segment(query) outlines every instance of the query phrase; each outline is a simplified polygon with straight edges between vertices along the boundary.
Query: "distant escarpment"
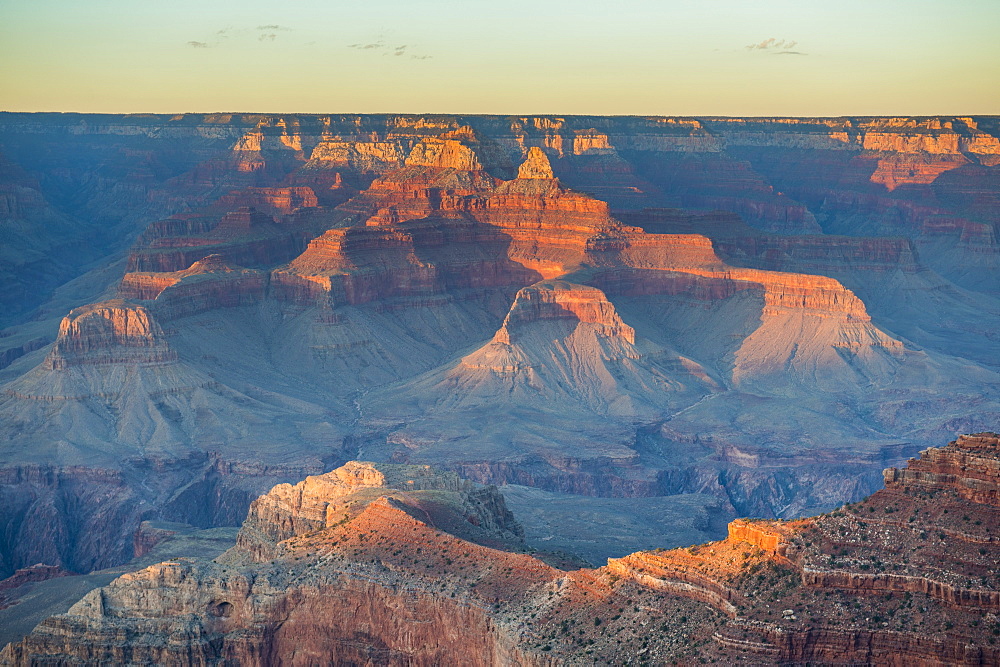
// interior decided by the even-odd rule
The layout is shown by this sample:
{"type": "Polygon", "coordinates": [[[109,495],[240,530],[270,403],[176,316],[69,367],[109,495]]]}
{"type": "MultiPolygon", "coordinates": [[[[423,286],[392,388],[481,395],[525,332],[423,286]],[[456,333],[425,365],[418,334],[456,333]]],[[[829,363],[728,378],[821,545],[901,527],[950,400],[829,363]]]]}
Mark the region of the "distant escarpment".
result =
{"type": "Polygon", "coordinates": [[[785,522],[733,520],[725,540],[681,549],[645,551],[614,559],[598,569],[556,569],[552,555],[525,551],[519,531],[495,488],[477,486],[426,467],[355,462],[293,486],[281,484],[254,502],[235,547],[212,563],[166,562],[123,577],[90,593],[65,613],[45,620],[23,641],[8,645],[0,655],[6,664],[33,664],[50,660],[200,663],[229,660],[245,663],[366,661],[399,664],[529,665],[652,662],[985,665],[1000,661],[997,639],[1000,584],[990,548],[1000,524],[995,492],[1000,482],[1000,435],[982,432],[924,452],[906,468],[886,470],[887,488],[865,500],[818,517],[785,522]]]}

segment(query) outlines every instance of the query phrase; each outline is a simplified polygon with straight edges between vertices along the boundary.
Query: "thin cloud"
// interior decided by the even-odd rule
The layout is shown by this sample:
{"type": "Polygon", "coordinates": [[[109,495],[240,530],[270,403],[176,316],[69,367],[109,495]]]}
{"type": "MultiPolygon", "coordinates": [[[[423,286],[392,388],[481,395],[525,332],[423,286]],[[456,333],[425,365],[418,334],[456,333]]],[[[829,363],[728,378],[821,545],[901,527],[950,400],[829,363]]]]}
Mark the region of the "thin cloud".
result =
{"type": "Polygon", "coordinates": [[[772,49],[782,49],[788,51],[796,46],[798,42],[794,40],[777,39],[772,37],[763,40],[758,43],[747,45],[745,48],[750,51],[766,51],[772,49]]]}
{"type": "Polygon", "coordinates": [[[797,51],[783,51],[779,52],[776,52],[771,55],[792,55],[805,56],[809,54],[803,52],[797,51]]]}
{"type": "Polygon", "coordinates": [[[393,46],[382,39],[377,40],[379,41],[366,43],[362,42],[358,42],[346,45],[346,48],[364,51],[379,51],[383,57],[391,56],[398,57],[404,57],[409,56],[410,59],[419,60],[424,60],[431,59],[433,56],[413,52],[413,48],[410,44],[405,44],[393,46]]]}
{"type": "Polygon", "coordinates": [[[259,42],[275,41],[278,36],[276,32],[281,31],[286,32],[292,30],[290,28],[276,24],[265,25],[257,26],[256,30],[260,33],[257,38],[259,42]]]}
{"type": "Polygon", "coordinates": [[[257,42],[272,42],[276,40],[281,32],[292,32],[293,28],[277,24],[269,24],[252,27],[235,28],[231,25],[213,32],[210,38],[204,41],[198,40],[187,41],[187,45],[193,48],[212,48],[225,45],[233,44],[256,37],[257,42]]]}

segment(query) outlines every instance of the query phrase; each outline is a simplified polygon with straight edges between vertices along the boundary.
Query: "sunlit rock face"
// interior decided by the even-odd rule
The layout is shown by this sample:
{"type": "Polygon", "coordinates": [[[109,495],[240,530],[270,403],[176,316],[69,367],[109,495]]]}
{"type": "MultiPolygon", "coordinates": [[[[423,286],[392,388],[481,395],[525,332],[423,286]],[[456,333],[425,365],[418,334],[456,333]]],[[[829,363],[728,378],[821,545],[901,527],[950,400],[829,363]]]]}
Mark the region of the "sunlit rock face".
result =
{"type": "Polygon", "coordinates": [[[991,551],[983,547],[1000,524],[1000,436],[982,432],[924,452],[904,468],[885,470],[886,488],[859,502],[818,517],[786,521],[737,519],[729,523],[725,539],[684,548],[644,550],[609,560],[600,567],[582,567],[564,554],[525,549],[521,530],[496,487],[483,487],[431,467],[351,461],[331,472],[276,486],[253,502],[234,547],[213,561],[173,560],[127,574],[88,594],[67,611],[43,620],[25,639],[8,645],[0,655],[6,664],[35,664],[51,660],[135,662],[379,662],[394,664],[548,665],[558,661],[618,664],[637,658],[656,662],[781,663],[994,664],[1000,657],[989,622],[1000,607],[991,551]]]}
{"type": "Polygon", "coordinates": [[[57,340],[45,363],[52,370],[63,370],[71,366],[125,363],[149,364],[176,361],[177,357],[167,346],[162,330],[144,307],[127,305],[124,301],[113,301],[75,309],[61,323],[57,340]]]}
{"type": "MultiPolygon", "coordinates": [[[[642,508],[693,496],[721,516],[793,517],[820,511],[879,489],[882,468],[963,431],[992,430],[1000,412],[995,331],[1000,327],[998,123],[991,117],[787,119],[224,114],[133,117],[9,114],[0,119],[0,207],[0,274],[10,286],[0,339],[0,456],[5,541],[0,539],[0,575],[37,563],[83,569],[127,560],[143,521],[164,518],[206,525],[237,522],[261,490],[332,469],[350,458],[439,467],[481,482],[519,484],[529,494],[567,494],[576,501],[642,508]]],[[[643,529],[620,523],[625,544],[643,529]]],[[[706,535],[724,523],[718,516],[702,525],[706,535]]],[[[572,531],[555,520],[552,539],[572,531]]]]}

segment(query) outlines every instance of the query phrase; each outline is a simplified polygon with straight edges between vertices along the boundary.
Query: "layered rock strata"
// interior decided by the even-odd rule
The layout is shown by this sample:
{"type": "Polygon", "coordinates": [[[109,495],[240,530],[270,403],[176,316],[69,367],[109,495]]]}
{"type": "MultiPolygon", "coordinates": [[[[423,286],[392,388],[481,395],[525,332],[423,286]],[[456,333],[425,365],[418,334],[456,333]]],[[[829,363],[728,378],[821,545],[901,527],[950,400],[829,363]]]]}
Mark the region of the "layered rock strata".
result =
{"type": "Polygon", "coordinates": [[[264,296],[268,276],[262,272],[228,264],[221,255],[209,255],[183,270],[174,272],[133,272],[125,274],[119,287],[119,297],[139,301],[155,301],[151,306],[159,316],[169,320],[218,309],[243,306],[259,303],[264,296]]]}
{"type": "Polygon", "coordinates": [[[138,513],[91,515],[88,495],[71,482],[124,472],[126,504],[138,496],[201,517],[201,499],[216,504],[210,515],[234,520],[255,493],[202,480],[218,457],[256,476],[246,460],[261,457],[293,474],[330,468],[348,455],[441,463],[483,481],[515,481],[560,491],[623,496],[708,492],[743,512],[769,516],[815,511],[871,491],[882,467],[957,431],[993,428],[998,415],[996,357],[998,246],[997,119],[989,117],[788,119],[206,114],[129,116],[4,114],[0,121],[0,225],[10,238],[0,245],[0,273],[10,285],[5,316],[18,327],[0,334],[2,451],[12,480],[34,463],[51,466],[34,492],[13,481],[5,492],[5,574],[53,553],[69,563],[80,539],[68,526],[94,526],[75,567],[102,553],[127,554],[138,513]],[[97,257],[121,252],[149,222],[121,285],[122,312],[150,315],[150,336],[101,327],[58,340],[48,363],[39,347],[56,338],[60,316],[86,301],[104,298],[119,269],[106,267],[60,290],[58,300],[28,316],[45,294],[97,257]],[[693,213],[687,225],[649,225],[632,212],[647,206],[726,207],[729,214],[693,213]],[[164,462],[191,469],[168,478],[178,487],[149,495],[138,481],[164,462]],[[456,422],[442,406],[465,400],[481,411],[456,422]],[[549,290],[568,307],[526,308],[549,290]],[[466,437],[484,416],[493,420],[489,437],[466,437]],[[466,395],[446,397],[441,387],[470,389],[466,395]],[[436,423],[419,405],[439,407],[436,423]],[[81,471],[101,459],[108,469],[81,471]]]}
{"type": "Polygon", "coordinates": [[[71,311],[60,325],[58,338],[45,362],[46,367],[55,370],[64,370],[72,366],[114,364],[157,364],[176,361],[178,356],[167,345],[162,330],[146,309],[140,306],[132,306],[121,300],[117,300],[82,307],[71,311]]]}
{"type": "MultiPolygon", "coordinates": [[[[65,614],[45,620],[26,638],[0,652],[6,664],[29,664],[57,657],[61,660],[198,663],[233,659],[244,663],[369,661],[390,664],[580,664],[635,661],[993,665],[1000,657],[993,632],[1000,627],[996,573],[986,545],[1000,523],[996,507],[960,495],[968,485],[959,478],[938,481],[932,490],[917,477],[886,471],[893,484],[863,502],[820,517],[789,522],[735,521],[726,540],[682,549],[635,553],[597,569],[561,571],[518,549],[518,533],[497,493],[421,467],[352,462],[326,475],[277,487],[254,503],[237,546],[214,563],[167,562],[121,577],[109,586],[91,592],[65,614]],[[474,498],[494,498],[485,506],[474,498]]],[[[983,462],[973,468],[996,483],[1000,436],[980,433],[923,455],[910,472],[945,474],[973,454],[983,462]]]]}

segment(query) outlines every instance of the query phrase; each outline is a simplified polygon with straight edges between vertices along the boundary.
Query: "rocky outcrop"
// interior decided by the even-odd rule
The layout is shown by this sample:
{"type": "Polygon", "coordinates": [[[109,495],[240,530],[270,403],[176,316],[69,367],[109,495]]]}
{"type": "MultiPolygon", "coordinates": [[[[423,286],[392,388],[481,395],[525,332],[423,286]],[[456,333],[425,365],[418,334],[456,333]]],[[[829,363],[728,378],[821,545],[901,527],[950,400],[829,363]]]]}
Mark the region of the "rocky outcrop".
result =
{"type": "Polygon", "coordinates": [[[736,603],[743,601],[743,596],[712,577],[704,575],[689,563],[677,562],[677,558],[666,558],[650,553],[636,553],[620,559],[609,559],[606,570],[613,576],[623,577],[636,582],[642,586],[674,596],[685,597],[711,606],[727,616],[735,618],[737,614],[736,603]]]}
{"type": "MultiPolygon", "coordinates": [[[[543,584],[555,571],[529,556],[497,551],[450,535],[450,531],[507,544],[519,540],[519,529],[495,490],[478,489],[452,475],[433,472],[423,467],[351,463],[330,474],[312,478],[294,487],[282,484],[254,505],[237,548],[224,558],[225,565],[166,562],[120,578],[110,587],[93,591],[63,616],[50,619],[31,644],[6,648],[2,660],[17,663],[54,651],[90,660],[159,661],[175,662],[228,659],[254,664],[308,654],[321,661],[374,660],[388,664],[437,664],[450,661],[457,645],[470,652],[467,664],[533,664],[533,659],[515,645],[513,626],[493,619],[488,601],[504,589],[516,589],[503,581],[508,576],[543,584]],[[337,534],[353,545],[380,544],[388,560],[374,569],[310,567],[308,581],[301,581],[286,567],[303,559],[299,541],[337,534]],[[349,513],[346,519],[270,542],[277,567],[269,562],[241,566],[242,558],[255,553],[258,545],[246,541],[245,533],[288,514],[269,515],[269,511],[278,505],[304,519],[319,502],[349,513]],[[459,595],[459,576],[446,573],[457,559],[478,573],[480,593],[459,595]],[[430,561],[420,569],[427,582],[407,581],[405,562],[422,551],[430,561]],[[177,614],[189,615],[188,640],[181,645],[167,639],[177,631],[177,614]],[[92,639],[73,648],[59,638],[82,632],[92,639]],[[491,517],[469,514],[469,502],[480,510],[500,512],[491,517]],[[301,502],[287,503],[290,491],[299,490],[301,502]],[[437,584],[443,584],[453,595],[437,595],[437,584]],[[496,504],[484,503],[483,490],[496,504]],[[261,502],[270,496],[277,505],[261,502]]],[[[325,545],[323,561],[341,559],[325,545]]]]}
{"type": "Polygon", "coordinates": [[[483,167],[479,160],[477,153],[469,146],[458,139],[447,138],[439,139],[425,139],[416,145],[404,162],[405,166],[420,166],[463,171],[481,171],[483,167]]]}
{"type": "Polygon", "coordinates": [[[183,270],[174,272],[134,272],[125,274],[119,287],[119,294],[122,298],[144,301],[154,301],[151,305],[158,315],[170,320],[217,309],[244,306],[257,303],[263,298],[267,282],[266,273],[231,265],[221,255],[209,255],[183,270]]]}
{"type": "Polygon", "coordinates": [[[302,250],[306,237],[311,237],[312,231],[309,224],[299,225],[277,224],[273,217],[251,206],[239,206],[232,210],[194,220],[181,219],[181,224],[167,224],[154,226],[144,237],[143,242],[129,256],[128,270],[135,272],[172,272],[184,270],[200,259],[212,254],[218,255],[230,263],[246,266],[266,266],[286,261],[302,250]]]}
{"type": "Polygon", "coordinates": [[[787,549],[787,539],[789,532],[786,526],[779,524],[768,525],[761,522],[752,522],[744,520],[736,520],[729,523],[728,528],[728,537],[729,541],[746,542],[774,556],[785,556],[787,549]]]}
{"type": "Polygon", "coordinates": [[[464,523],[449,530],[468,538],[474,531],[475,539],[482,540],[481,534],[491,535],[490,539],[518,543],[523,539],[523,529],[516,523],[494,486],[480,487],[449,472],[441,472],[426,466],[360,462],[353,461],[327,474],[309,478],[295,485],[279,485],[253,503],[238,540],[240,549],[264,560],[268,550],[286,539],[342,524],[353,515],[352,504],[371,499],[371,490],[376,489],[390,504],[397,501],[404,503],[403,511],[414,513],[418,519],[446,525],[453,524],[453,519],[441,513],[456,513],[464,523]],[[443,506],[417,504],[414,510],[414,501],[425,497],[434,499],[443,506]]]}
{"type": "Polygon", "coordinates": [[[496,288],[529,283],[537,279],[537,274],[508,259],[505,252],[510,241],[491,227],[456,220],[444,222],[418,221],[404,224],[357,227],[330,230],[311,242],[306,250],[286,267],[275,270],[271,277],[275,292],[280,298],[307,303],[326,302],[330,304],[361,304],[400,297],[418,298],[466,289],[496,288]]]}
{"type": "Polygon", "coordinates": [[[160,364],[176,361],[177,357],[167,344],[162,330],[145,308],[128,304],[121,299],[78,308],[65,317],[60,325],[58,337],[45,362],[46,367],[53,370],[63,370],[72,366],[118,364],[160,364]]]}
{"type": "MultiPolygon", "coordinates": [[[[277,487],[254,503],[237,546],[212,563],[168,561],[128,575],[88,594],[67,612],[44,621],[23,641],[8,645],[0,656],[8,664],[28,664],[56,656],[70,660],[197,663],[228,659],[250,664],[304,660],[323,662],[361,660],[391,664],[548,664],[581,660],[617,663],[627,660],[813,662],[942,665],[993,664],[1000,652],[990,639],[995,628],[995,573],[985,573],[961,591],[941,579],[969,577],[967,572],[991,561],[984,549],[934,561],[904,533],[930,528],[945,510],[981,511],[991,529],[997,527],[997,507],[921,488],[891,488],[831,514],[792,522],[733,521],[727,540],[682,549],[649,551],[609,560],[607,567],[562,572],[511,548],[510,535],[467,517],[463,497],[480,490],[458,478],[419,466],[397,466],[352,462],[328,474],[277,487]],[[886,570],[907,563],[908,573],[864,572],[864,561],[886,570]],[[897,511],[915,519],[892,523],[897,511]]],[[[968,437],[963,447],[997,461],[996,435],[968,437]]]]}
{"type": "Polygon", "coordinates": [[[2,591],[15,589],[26,583],[34,583],[58,577],[72,575],[73,573],[65,570],[57,566],[48,565],[41,563],[36,563],[34,565],[16,570],[12,575],[0,581],[0,596],[2,596],[2,591]]]}
{"type": "MultiPolygon", "coordinates": [[[[887,190],[891,191],[903,185],[924,185],[933,183],[941,174],[952,169],[956,169],[970,163],[965,157],[959,154],[942,157],[904,154],[895,154],[891,157],[879,159],[875,170],[870,177],[871,182],[884,185],[887,190]]],[[[931,150],[927,152],[934,153],[938,151],[931,150]]]]}
{"type": "Polygon", "coordinates": [[[376,414],[383,414],[392,403],[408,423],[390,433],[387,440],[400,446],[399,460],[436,463],[454,458],[449,445],[439,442],[434,434],[446,429],[459,439],[474,438],[479,444],[458,462],[465,473],[496,483],[527,479],[546,488],[590,488],[649,489],[652,483],[636,466],[636,451],[626,444],[633,420],[650,419],[696,400],[719,387],[708,371],[693,360],[637,337],[634,329],[623,321],[602,290],[566,281],[546,280],[521,289],[494,337],[474,350],[410,381],[406,387],[372,392],[366,402],[376,414]],[[584,471],[621,465],[624,469],[589,481],[584,471]],[[538,425],[534,433],[520,433],[514,425],[520,420],[538,425]],[[549,442],[544,456],[538,456],[537,442],[549,442]]]}
{"type": "Polygon", "coordinates": [[[667,552],[636,554],[612,564],[619,575],[712,604],[734,618],[713,636],[719,647],[758,654],[770,661],[872,661],[889,664],[984,664],[996,659],[997,649],[976,630],[984,613],[992,613],[999,601],[988,549],[981,546],[999,517],[990,496],[961,495],[969,487],[954,476],[926,486],[922,477],[932,468],[946,469],[974,451],[979,461],[971,475],[996,481],[998,471],[989,467],[1000,458],[995,433],[961,437],[947,447],[926,452],[904,470],[886,470],[887,488],[861,503],[812,519],[779,523],[738,520],[730,524],[727,541],[667,552]],[[760,565],[746,567],[758,557],[760,565]]]}
{"type": "Polygon", "coordinates": [[[316,170],[331,170],[348,168],[364,173],[383,173],[402,166],[405,156],[405,152],[399,141],[346,138],[337,136],[326,137],[317,144],[303,168],[307,171],[316,170]]]}
{"type": "Polygon", "coordinates": [[[244,191],[238,191],[222,197],[218,200],[218,204],[233,209],[244,206],[267,211],[277,215],[288,215],[301,208],[313,208],[319,205],[318,198],[312,188],[304,186],[296,187],[276,187],[266,188],[262,187],[250,188],[244,191]]]}
{"type": "Polygon", "coordinates": [[[141,557],[151,552],[157,545],[175,535],[176,531],[171,529],[154,526],[150,521],[143,521],[135,532],[133,540],[133,551],[136,558],[141,557]]]}
{"type": "Polygon", "coordinates": [[[613,306],[600,291],[595,288],[558,281],[545,281],[519,291],[511,309],[494,339],[498,343],[511,345],[511,332],[526,324],[549,320],[567,319],[595,326],[599,335],[609,338],[621,338],[630,344],[635,344],[635,331],[621,320],[613,306]]]}
{"type": "Polygon", "coordinates": [[[910,459],[905,469],[892,468],[885,471],[886,488],[910,492],[949,490],[970,501],[1000,507],[1000,464],[997,457],[1000,452],[1000,436],[994,433],[983,433],[974,435],[964,435],[943,448],[931,448],[921,452],[920,459],[910,459]]]}
{"type": "Polygon", "coordinates": [[[517,177],[520,179],[553,179],[554,176],[551,165],[544,152],[539,147],[531,147],[528,152],[526,159],[519,167],[517,177]]]}

